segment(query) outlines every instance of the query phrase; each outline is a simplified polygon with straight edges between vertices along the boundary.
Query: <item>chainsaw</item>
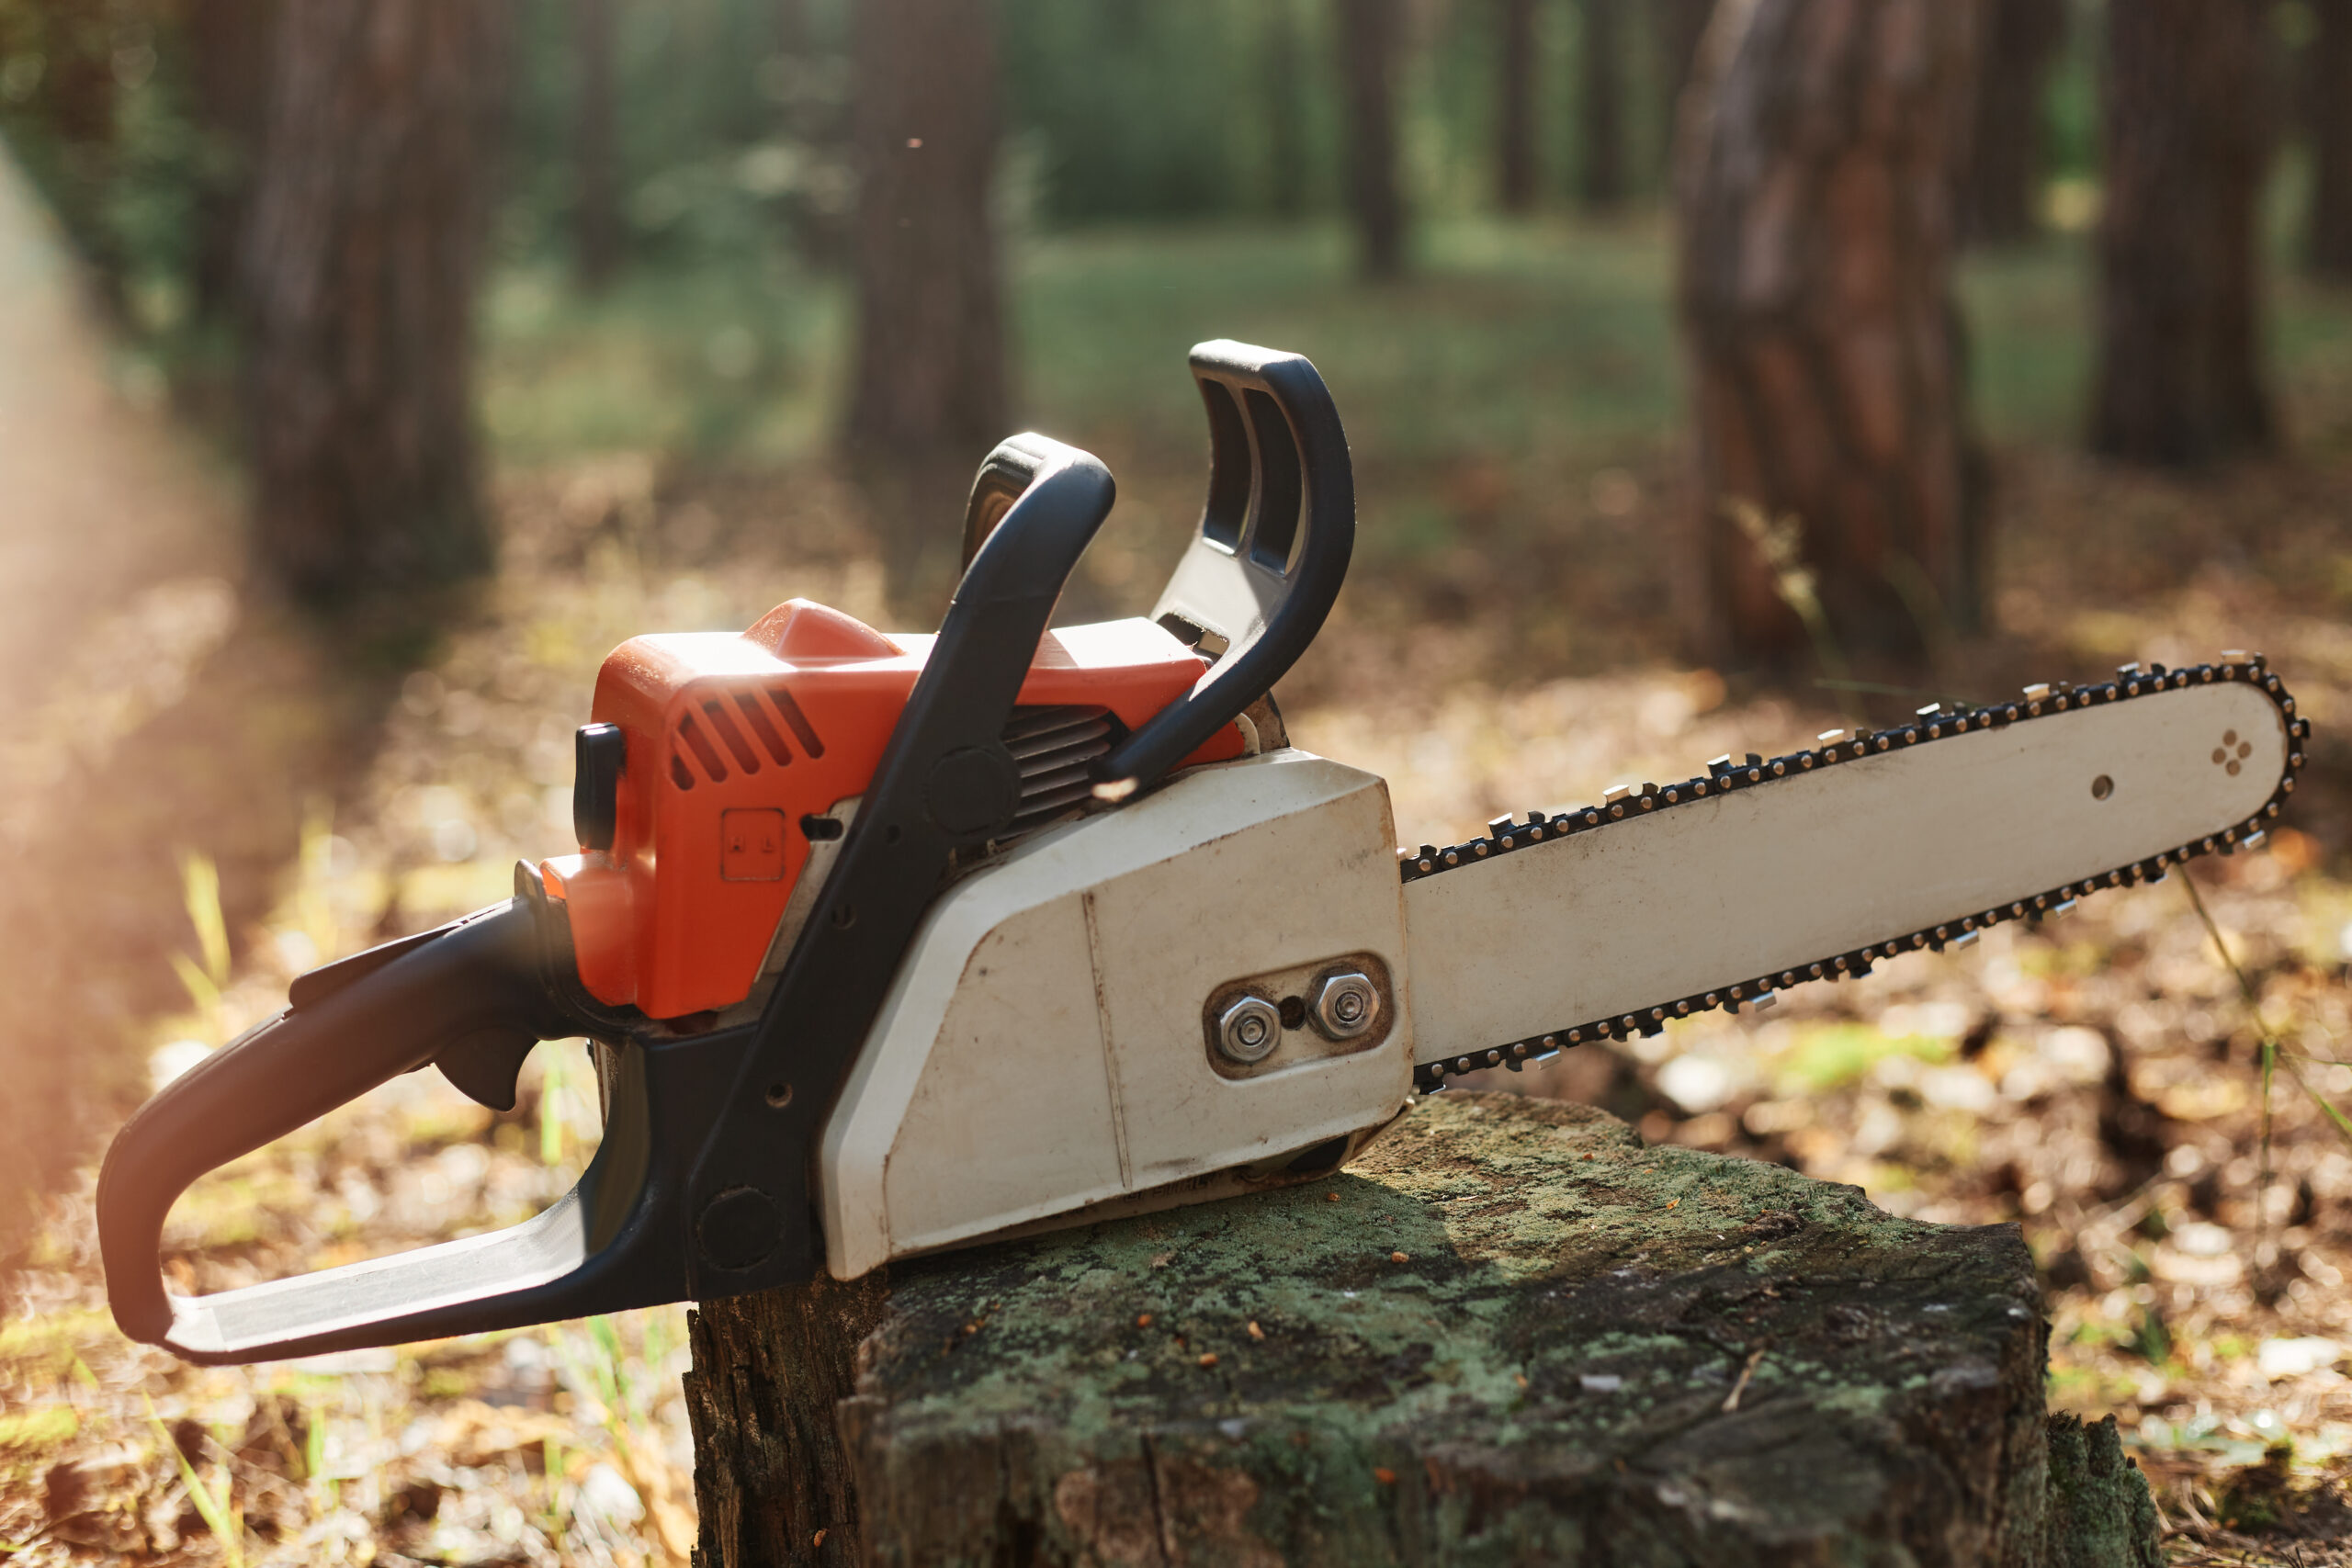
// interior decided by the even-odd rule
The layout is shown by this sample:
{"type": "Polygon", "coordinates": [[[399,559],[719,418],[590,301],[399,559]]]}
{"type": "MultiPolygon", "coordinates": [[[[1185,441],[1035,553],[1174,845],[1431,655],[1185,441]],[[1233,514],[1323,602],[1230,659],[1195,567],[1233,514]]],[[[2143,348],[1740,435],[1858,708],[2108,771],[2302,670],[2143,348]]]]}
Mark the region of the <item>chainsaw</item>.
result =
{"type": "Polygon", "coordinates": [[[284,1010],[164,1088],[125,1125],[104,1161],[96,1203],[111,1307],[123,1331],[197,1362],[237,1362],[460,1334],[866,1272],[900,1258],[1329,1176],[1423,1092],[1714,1009],[1763,1008],[1793,985],[1861,974],[1906,952],[1962,948],[1996,922],[2059,917],[2091,891],[2155,880],[2189,857],[2256,846],[2297,784],[2310,728],[2259,654],[2030,688],[1994,706],[1928,706],[1895,728],[1830,732],[1789,755],[1718,757],[1687,780],[1611,788],[1599,802],[1498,818],[1464,843],[1398,848],[1382,779],[1289,745],[1271,691],[1326,621],[1353,548],[1353,482],[1342,425],[1321,378],[1303,356],[1216,341],[1190,355],[1210,430],[1207,496],[1196,530],[1150,617],[1050,628],[1062,587],[1114,504],[1112,476],[1089,454],[1027,434],[989,454],[967,508],[964,574],[935,636],[884,634],[824,605],[791,599],[741,633],[639,636],[607,657],[576,745],[575,853],[520,866],[509,901],[302,975],[284,1010]],[[168,1293],[158,1264],[166,1213],[192,1180],[401,1074],[431,1064],[483,1105],[510,1110],[521,1065],[540,1041],[588,1040],[605,1122],[593,1161],[567,1197],[515,1227],[210,1295],[168,1293]]]}

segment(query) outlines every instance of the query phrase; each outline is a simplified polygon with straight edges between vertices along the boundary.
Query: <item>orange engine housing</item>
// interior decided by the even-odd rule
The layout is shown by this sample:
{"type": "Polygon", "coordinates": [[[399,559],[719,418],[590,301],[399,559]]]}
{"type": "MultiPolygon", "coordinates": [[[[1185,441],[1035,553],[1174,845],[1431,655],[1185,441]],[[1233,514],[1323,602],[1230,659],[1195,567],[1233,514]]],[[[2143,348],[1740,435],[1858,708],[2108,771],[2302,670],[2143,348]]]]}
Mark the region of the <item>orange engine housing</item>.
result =
{"type": "MultiPolygon", "coordinates": [[[[581,983],[597,999],[665,1020],[729,1006],[748,997],[811,847],[801,821],[865,790],[934,639],[927,635],[882,635],[845,614],[797,598],[780,605],[742,634],[658,634],[629,639],[606,658],[597,680],[591,716],[619,727],[626,739],[612,848],[542,862],[543,886],[568,907],[581,983]]],[[[1209,664],[1151,620],[1133,619],[1048,631],[1018,696],[1022,706],[1100,705],[1131,730],[1193,688],[1209,664]]],[[[1187,766],[1241,755],[1246,743],[1230,724],[1184,761],[1187,766]]]]}

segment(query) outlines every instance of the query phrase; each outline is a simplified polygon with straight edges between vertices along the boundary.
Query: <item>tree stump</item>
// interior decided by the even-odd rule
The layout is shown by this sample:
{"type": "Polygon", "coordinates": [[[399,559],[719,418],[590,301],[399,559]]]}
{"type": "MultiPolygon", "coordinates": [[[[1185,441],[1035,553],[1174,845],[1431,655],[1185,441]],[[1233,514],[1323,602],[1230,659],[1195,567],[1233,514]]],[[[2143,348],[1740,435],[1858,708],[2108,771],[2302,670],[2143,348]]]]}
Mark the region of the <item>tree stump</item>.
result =
{"type": "Polygon", "coordinates": [[[2032,1261],[2016,1226],[1946,1227],[1888,1216],[1854,1190],[1752,1161],[1658,1146],[1598,1110],[1502,1095],[1448,1095],[1420,1103],[1357,1163],[1329,1181],[899,1265],[884,1281],[711,1303],[695,1316],[691,1375],[706,1568],[791,1562],[1194,1564],[1521,1562],[1636,1564],[1871,1563],[2154,1568],[2155,1514],[2109,1423],[2044,1423],[2042,1323],[2032,1261]]]}

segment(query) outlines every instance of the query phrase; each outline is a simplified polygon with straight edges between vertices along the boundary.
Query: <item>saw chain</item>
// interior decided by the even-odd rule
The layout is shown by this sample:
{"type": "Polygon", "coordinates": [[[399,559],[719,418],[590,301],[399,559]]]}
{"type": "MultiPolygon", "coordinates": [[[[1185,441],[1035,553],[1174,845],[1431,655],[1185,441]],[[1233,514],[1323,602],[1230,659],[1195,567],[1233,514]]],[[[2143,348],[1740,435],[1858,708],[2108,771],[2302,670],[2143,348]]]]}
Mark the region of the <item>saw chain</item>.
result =
{"type": "Polygon", "coordinates": [[[1714,1010],[1770,1007],[1779,992],[1806,981],[1855,977],[1905,952],[1965,947],[1996,923],[2065,914],[2092,891],[2161,881],[2174,867],[2201,855],[2256,846],[2295,787],[2311,727],[2262,654],[2228,651],[2218,663],[2168,670],[2161,664],[2121,666],[2112,682],[2079,686],[2064,682],[2027,687],[2018,701],[1977,707],[1925,706],[1905,726],[1870,732],[1831,731],[1815,748],[1775,757],[1715,758],[1704,774],[1667,785],[1617,786],[1598,806],[1495,818],[1485,836],[1443,848],[1430,844],[1397,851],[1401,877],[1409,884],[1572,834],[1603,831],[1726,793],[1760,789],[1841,762],[2195,684],[2233,682],[2256,685],[2278,706],[2290,739],[2285,768],[2265,807],[2236,827],[2004,906],[1957,912],[1944,922],[1725,987],[1416,1066],[1415,1086],[1423,1093],[1443,1089],[1447,1077],[1500,1066],[1516,1072],[1577,1044],[1660,1033],[1668,1021],[1714,1010]]]}

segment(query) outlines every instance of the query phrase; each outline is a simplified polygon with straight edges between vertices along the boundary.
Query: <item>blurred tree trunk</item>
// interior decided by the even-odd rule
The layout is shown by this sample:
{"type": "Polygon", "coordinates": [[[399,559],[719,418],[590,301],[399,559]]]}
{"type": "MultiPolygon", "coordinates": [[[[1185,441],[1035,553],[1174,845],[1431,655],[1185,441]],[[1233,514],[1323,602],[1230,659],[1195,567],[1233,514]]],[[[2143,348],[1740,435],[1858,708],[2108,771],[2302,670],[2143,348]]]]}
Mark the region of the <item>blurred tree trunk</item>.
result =
{"type": "Polygon", "coordinates": [[[2265,80],[2266,8],[2258,0],[2115,0],[2106,17],[2108,57],[2103,100],[2104,199],[2098,236],[2099,346],[2089,437],[2098,454],[2143,463],[2184,467],[2268,445],[2272,418],[2259,367],[2257,205],[2268,145],[2261,106],[2265,80]]]}
{"type": "Polygon", "coordinates": [[[772,87],[781,105],[775,128],[802,158],[807,175],[781,206],[794,244],[811,268],[830,272],[843,268],[850,259],[854,199],[847,199],[850,129],[846,97],[840,90],[835,70],[842,64],[833,35],[821,33],[806,0],[777,0],[773,12],[778,79],[772,87]]]}
{"type": "Polygon", "coordinates": [[[1587,211],[1609,211],[1623,204],[1625,195],[1625,154],[1623,116],[1622,0],[1581,0],[1578,52],[1580,84],[1578,198],[1587,211]]]}
{"type": "Polygon", "coordinates": [[[1658,73],[1663,131],[1658,143],[1670,158],[1676,140],[1681,98],[1697,65],[1702,42],[1715,6],[1715,0],[1648,0],[1652,24],[1654,57],[1658,73]]]}
{"type": "Polygon", "coordinates": [[[115,96],[112,29],[108,20],[108,6],[100,0],[51,0],[43,39],[51,52],[44,68],[53,130],[64,147],[112,147],[115,96]]]}
{"type": "Polygon", "coordinates": [[[238,252],[249,209],[254,172],[267,110],[268,73],[276,6],[272,0],[207,0],[189,6],[185,16],[189,45],[193,118],[205,144],[195,196],[192,294],[195,314],[207,321],[225,321],[233,315],[238,252]]]}
{"type": "Polygon", "coordinates": [[[105,0],[54,0],[34,10],[43,19],[40,38],[46,62],[39,90],[47,110],[47,130],[55,141],[57,177],[48,190],[62,223],[88,265],[101,302],[113,311],[122,301],[122,254],[107,213],[116,163],[114,32],[105,0]]]}
{"type": "Polygon", "coordinates": [[[1536,186],[1534,107],[1534,80],[1536,65],[1536,0],[1501,0],[1498,70],[1499,75],[1498,133],[1498,202],[1503,212],[1521,214],[1533,207],[1536,186]]]}
{"type": "Polygon", "coordinates": [[[1402,272],[1405,214],[1397,171],[1396,81],[1404,17],[1401,0],[1338,0],[1336,11],[1344,103],[1349,205],[1357,228],[1361,267],[1367,277],[1392,278],[1402,272]]]}
{"type": "Polygon", "coordinates": [[[1964,153],[1982,0],[1725,0],[1698,78],[1679,157],[1679,304],[1692,375],[1701,493],[1682,606],[1711,657],[1788,659],[1813,642],[1824,655],[1917,657],[1975,619],[1984,579],[1984,533],[1965,412],[1963,350],[1951,294],[1952,193],[1964,153]]]}
{"type": "Polygon", "coordinates": [[[996,9],[990,0],[859,0],[853,14],[853,148],[859,177],[853,251],[857,295],[857,355],[844,444],[868,482],[894,593],[906,594],[960,548],[961,502],[980,458],[1009,432],[1001,286],[990,197],[999,130],[996,9]]]}
{"type": "Polygon", "coordinates": [[[2044,123],[2042,108],[2049,71],[2064,41],[2068,14],[2060,0],[1990,0],[1978,77],[1967,175],[1963,182],[1961,220],[1964,241],[1979,244],[2010,244],[2030,238],[2037,230],[2044,123]]]}
{"type": "Polygon", "coordinates": [[[594,294],[607,288],[620,266],[623,237],[618,210],[618,175],[616,137],[615,28],[612,0],[571,0],[579,74],[575,125],[576,191],[575,264],[581,288],[594,294]]]}
{"type": "Polygon", "coordinates": [[[507,19],[503,4],[437,5],[419,0],[304,0],[284,7],[272,48],[270,105],[238,276],[245,344],[245,397],[258,547],[268,568],[301,597],[325,604],[454,581],[486,570],[494,556],[492,530],[480,493],[470,395],[475,305],[496,112],[503,86],[507,19]]]}
{"type": "Polygon", "coordinates": [[[2313,0],[2317,26],[2308,59],[2307,93],[2314,175],[2309,236],[2309,261],[2313,271],[2325,277],[2352,283],[2352,0],[2313,0]]]}
{"type": "Polygon", "coordinates": [[[1306,136],[1301,106],[1305,96],[1298,23],[1295,6],[1289,0],[1270,0],[1265,8],[1266,91],[1270,208],[1278,218],[1295,219],[1305,211],[1307,182],[1306,136]]]}

